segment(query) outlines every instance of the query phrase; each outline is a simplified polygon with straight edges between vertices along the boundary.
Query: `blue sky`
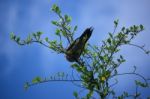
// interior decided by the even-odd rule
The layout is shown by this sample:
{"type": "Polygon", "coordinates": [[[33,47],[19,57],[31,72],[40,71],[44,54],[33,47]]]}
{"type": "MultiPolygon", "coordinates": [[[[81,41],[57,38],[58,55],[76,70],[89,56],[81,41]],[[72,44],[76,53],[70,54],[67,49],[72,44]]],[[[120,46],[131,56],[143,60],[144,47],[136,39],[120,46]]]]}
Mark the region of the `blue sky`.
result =
{"type": "MultiPolygon", "coordinates": [[[[71,83],[47,83],[31,87],[28,91],[24,91],[23,86],[24,82],[32,80],[36,76],[46,77],[52,74],[59,72],[71,73],[70,63],[66,61],[64,55],[58,55],[46,48],[37,44],[34,44],[26,46],[19,46],[9,39],[9,33],[12,32],[24,38],[30,33],[38,31],[44,32],[43,37],[47,36],[51,39],[56,39],[54,34],[55,27],[50,24],[51,20],[56,19],[55,14],[50,11],[51,6],[55,3],[59,5],[62,10],[62,13],[66,13],[73,17],[72,25],[78,25],[78,29],[75,35],[77,37],[83,32],[85,28],[92,26],[94,27],[94,31],[92,36],[89,41],[92,44],[99,44],[108,36],[107,33],[113,31],[113,22],[116,18],[120,20],[120,27],[125,26],[137,25],[142,24],[145,26],[146,30],[137,36],[137,37],[133,42],[140,45],[145,44],[147,49],[150,49],[150,39],[149,41],[150,33],[150,20],[149,22],[150,14],[150,0],[87,0],[0,0],[0,46],[1,44],[0,53],[0,94],[0,99],[63,99],[71,99],[73,98],[72,94],[74,90],[81,90],[75,86],[71,83]]],[[[133,65],[136,65],[138,68],[138,72],[139,72],[147,77],[150,77],[149,70],[150,72],[150,57],[146,55],[140,50],[136,48],[128,46],[123,47],[121,52],[125,57],[127,59],[127,63],[123,64],[119,69],[121,73],[122,72],[131,71],[133,65]]],[[[121,90],[127,89],[132,91],[133,87],[130,80],[134,78],[129,79],[129,77],[124,77],[119,79],[122,81],[116,89],[119,94],[120,89],[121,90]]],[[[142,91],[145,96],[149,94],[147,89],[146,91],[142,91]]]]}

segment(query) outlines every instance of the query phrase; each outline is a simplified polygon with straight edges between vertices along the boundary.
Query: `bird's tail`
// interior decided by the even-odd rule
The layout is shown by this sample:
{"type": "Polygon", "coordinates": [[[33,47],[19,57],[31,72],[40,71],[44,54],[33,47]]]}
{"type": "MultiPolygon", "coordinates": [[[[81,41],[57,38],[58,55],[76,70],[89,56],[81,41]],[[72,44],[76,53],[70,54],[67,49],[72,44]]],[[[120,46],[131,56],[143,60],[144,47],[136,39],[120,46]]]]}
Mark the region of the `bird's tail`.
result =
{"type": "Polygon", "coordinates": [[[86,41],[85,42],[89,39],[93,31],[93,27],[89,27],[91,28],[87,28],[80,37],[81,40],[83,37],[86,37],[86,41]]]}

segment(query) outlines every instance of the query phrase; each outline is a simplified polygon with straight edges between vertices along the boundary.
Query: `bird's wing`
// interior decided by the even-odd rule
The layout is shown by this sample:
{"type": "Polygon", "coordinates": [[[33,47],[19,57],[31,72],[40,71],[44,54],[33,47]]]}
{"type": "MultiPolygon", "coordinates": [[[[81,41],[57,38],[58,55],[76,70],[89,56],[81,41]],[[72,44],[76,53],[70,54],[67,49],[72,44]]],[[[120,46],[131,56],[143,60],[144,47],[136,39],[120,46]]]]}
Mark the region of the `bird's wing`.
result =
{"type": "Polygon", "coordinates": [[[67,49],[67,51],[77,50],[77,45],[76,47],[77,43],[79,43],[79,38],[77,38],[67,49]]]}

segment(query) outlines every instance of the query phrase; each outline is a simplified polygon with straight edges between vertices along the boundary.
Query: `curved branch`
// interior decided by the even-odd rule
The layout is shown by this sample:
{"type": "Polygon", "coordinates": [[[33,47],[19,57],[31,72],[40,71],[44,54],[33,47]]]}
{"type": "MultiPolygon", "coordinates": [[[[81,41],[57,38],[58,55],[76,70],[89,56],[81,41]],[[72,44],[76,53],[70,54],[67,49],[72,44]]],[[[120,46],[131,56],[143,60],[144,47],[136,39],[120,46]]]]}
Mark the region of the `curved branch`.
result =
{"type": "Polygon", "coordinates": [[[48,82],[81,82],[81,80],[45,80],[41,81],[38,81],[40,82],[28,84],[29,87],[39,84],[45,83],[48,82]]]}
{"type": "Polygon", "coordinates": [[[48,48],[51,48],[49,46],[42,42],[40,42],[36,40],[32,41],[33,42],[38,43],[48,48]]]}
{"type": "Polygon", "coordinates": [[[137,73],[133,72],[129,73],[124,73],[116,74],[111,76],[110,79],[116,76],[127,75],[135,75],[141,78],[145,81],[146,84],[148,84],[147,79],[141,75],[137,73]]]}
{"type": "Polygon", "coordinates": [[[148,50],[144,49],[144,45],[142,46],[140,46],[135,44],[129,43],[128,45],[134,46],[141,49],[142,50],[147,54],[149,54],[150,52],[150,51],[146,51],[148,50]]]}
{"type": "MultiPolygon", "coordinates": [[[[49,46],[42,42],[37,40],[34,40],[32,39],[29,44],[32,43],[35,43],[33,42],[38,43],[48,48],[49,48],[49,46]]],[[[17,42],[17,44],[22,45],[20,46],[26,45],[29,43],[26,43],[23,39],[21,42],[17,42]]]]}

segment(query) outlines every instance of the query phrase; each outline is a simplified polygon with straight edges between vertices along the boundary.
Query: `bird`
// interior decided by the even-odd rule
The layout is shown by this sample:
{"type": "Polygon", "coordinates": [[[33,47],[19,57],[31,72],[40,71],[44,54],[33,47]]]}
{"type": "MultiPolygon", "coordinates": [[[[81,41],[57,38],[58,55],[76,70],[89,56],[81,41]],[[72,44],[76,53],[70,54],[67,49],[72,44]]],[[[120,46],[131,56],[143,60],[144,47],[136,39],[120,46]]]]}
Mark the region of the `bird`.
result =
{"type": "Polygon", "coordinates": [[[93,27],[89,27],[91,28],[86,28],[85,30],[80,37],[76,38],[69,46],[66,50],[66,59],[70,62],[77,62],[81,55],[84,49],[86,43],[89,39],[91,36],[93,31],[93,27]]]}

